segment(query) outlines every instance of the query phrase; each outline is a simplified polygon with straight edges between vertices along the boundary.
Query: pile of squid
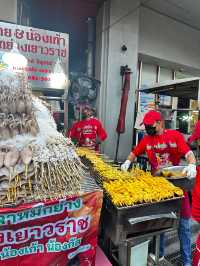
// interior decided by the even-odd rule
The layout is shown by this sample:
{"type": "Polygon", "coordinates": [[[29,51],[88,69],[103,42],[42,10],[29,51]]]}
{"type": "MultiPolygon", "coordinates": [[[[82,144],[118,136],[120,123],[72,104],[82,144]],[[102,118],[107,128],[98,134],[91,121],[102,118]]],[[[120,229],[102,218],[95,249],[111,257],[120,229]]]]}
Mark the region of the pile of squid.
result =
{"type": "Polygon", "coordinates": [[[36,136],[38,132],[38,127],[33,109],[32,99],[31,92],[26,81],[22,75],[18,75],[20,87],[16,87],[14,81],[14,77],[8,77],[10,84],[9,86],[4,84],[1,80],[0,87],[0,140],[6,140],[15,137],[19,134],[31,133],[32,135],[36,136]]]}
{"type": "Polygon", "coordinates": [[[18,204],[22,202],[29,202],[35,200],[42,200],[54,198],[61,198],[70,195],[79,193],[81,188],[80,182],[85,173],[83,165],[76,153],[73,145],[70,140],[57,131],[56,125],[47,106],[39,99],[33,96],[27,82],[27,79],[24,73],[14,73],[7,70],[0,71],[0,206],[18,204]]]}
{"type": "Polygon", "coordinates": [[[150,172],[146,172],[138,168],[134,168],[129,172],[122,172],[117,168],[106,162],[104,155],[99,155],[92,151],[85,148],[78,148],[77,152],[83,159],[86,158],[90,162],[91,166],[102,180],[102,186],[105,192],[111,199],[113,203],[117,206],[132,206],[137,204],[159,202],[163,200],[170,199],[176,197],[183,197],[183,192],[180,188],[175,186],[163,177],[156,177],[152,176],[150,172]]]}

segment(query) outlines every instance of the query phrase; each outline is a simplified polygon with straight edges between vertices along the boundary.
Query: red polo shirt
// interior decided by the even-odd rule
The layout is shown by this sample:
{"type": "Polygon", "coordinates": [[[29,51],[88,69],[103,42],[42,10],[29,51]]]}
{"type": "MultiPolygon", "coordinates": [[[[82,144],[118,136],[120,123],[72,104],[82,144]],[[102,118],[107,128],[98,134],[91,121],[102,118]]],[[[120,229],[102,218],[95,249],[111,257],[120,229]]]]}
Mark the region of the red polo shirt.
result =
{"type": "Polygon", "coordinates": [[[98,150],[99,146],[98,143],[96,143],[98,137],[100,141],[104,141],[107,137],[107,134],[103,127],[101,123],[98,119],[92,117],[75,123],[71,129],[70,130],[68,136],[77,140],[78,141],[78,145],[81,146],[88,147],[93,149],[98,150]]]}
{"type": "MultiPolygon", "coordinates": [[[[135,148],[132,152],[137,156],[138,156],[146,152],[147,155],[152,168],[152,172],[155,172],[159,167],[163,167],[170,164],[175,165],[179,165],[181,157],[185,155],[190,149],[186,143],[181,133],[175,130],[170,130],[166,129],[168,130],[164,130],[163,134],[159,135],[152,136],[146,135],[135,148]]],[[[184,197],[182,201],[181,212],[181,217],[190,218],[191,213],[189,200],[187,192],[184,192],[184,197]]]]}
{"type": "Polygon", "coordinates": [[[190,149],[188,145],[186,143],[181,133],[175,130],[172,130],[167,129],[162,133],[164,134],[152,136],[146,135],[140,142],[133,150],[132,152],[137,156],[142,155],[140,154],[146,153],[148,157],[150,163],[152,167],[152,171],[154,171],[163,166],[163,167],[170,164],[174,165],[178,165],[180,161],[181,156],[185,155],[190,149]]]}

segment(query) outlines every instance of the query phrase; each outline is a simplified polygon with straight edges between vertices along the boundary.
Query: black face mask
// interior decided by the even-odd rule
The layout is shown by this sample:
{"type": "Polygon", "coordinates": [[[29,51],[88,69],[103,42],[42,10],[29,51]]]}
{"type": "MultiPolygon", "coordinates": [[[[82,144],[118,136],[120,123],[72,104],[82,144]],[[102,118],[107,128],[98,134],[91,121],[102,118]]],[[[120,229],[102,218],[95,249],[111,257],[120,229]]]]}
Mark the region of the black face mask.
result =
{"type": "Polygon", "coordinates": [[[156,133],[156,127],[146,125],[145,128],[147,134],[151,136],[152,136],[156,135],[157,131],[156,133]]]}
{"type": "Polygon", "coordinates": [[[85,119],[89,117],[85,114],[82,114],[82,119],[85,119]]]}

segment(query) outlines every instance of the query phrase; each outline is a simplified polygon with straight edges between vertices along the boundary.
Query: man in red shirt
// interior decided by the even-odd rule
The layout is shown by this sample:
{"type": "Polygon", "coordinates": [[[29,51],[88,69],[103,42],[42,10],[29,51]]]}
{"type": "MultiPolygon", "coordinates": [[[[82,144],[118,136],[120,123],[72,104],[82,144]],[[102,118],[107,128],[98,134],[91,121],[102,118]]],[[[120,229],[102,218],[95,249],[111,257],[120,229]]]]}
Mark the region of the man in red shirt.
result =
{"type": "Polygon", "coordinates": [[[107,138],[107,134],[101,123],[98,119],[94,117],[94,114],[95,110],[89,106],[88,106],[83,109],[83,120],[76,122],[69,131],[68,136],[69,137],[76,140],[79,146],[86,147],[87,147],[94,150],[99,151],[99,144],[107,138]]]}
{"type": "MultiPolygon", "coordinates": [[[[185,141],[182,135],[177,130],[164,129],[164,122],[159,112],[152,110],[145,114],[143,121],[147,135],[145,135],[138,145],[132,150],[127,159],[121,167],[122,171],[127,171],[133,161],[141,154],[146,153],[150,163],[152,172],[154,175],[160,168],[172,165],[178,165],[182,156],[184,156],[188,163],[183,172],[185,173],[188,178],[195,178],[196,174],[196,161],[193,153],[188,146],[185,141]]],[[[190,218],[190,208],[188,196],[185,191],[185,198],[183,199],[182,206],[180,223],[179,228],[179,233],[180,245],[184,266],[191,266],[191,236],[189,220],[190,218]]],[[[164,243],[162,240],[161,244],[160,257],[164,256],[164,243]]]]}
{"type": "Polygon", "coordinates": [[[195,141],[198,140],[200,140],[200,120],[198,121],[197,122],[195,126],[194,130],[192,134],[188,139],[188,143],[190,144],[195,141]]]}

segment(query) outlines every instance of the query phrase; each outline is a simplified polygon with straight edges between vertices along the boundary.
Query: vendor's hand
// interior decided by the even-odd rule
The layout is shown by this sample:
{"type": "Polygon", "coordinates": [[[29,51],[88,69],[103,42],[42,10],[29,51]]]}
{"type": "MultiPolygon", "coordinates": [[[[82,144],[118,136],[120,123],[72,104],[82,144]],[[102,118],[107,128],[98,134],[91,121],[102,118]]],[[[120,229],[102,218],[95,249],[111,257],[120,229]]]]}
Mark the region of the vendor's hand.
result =
{"type": "Polygon", "coordinates": [[[188,166],[184,168],[182,173],[187,175],[185,176],[189,179],[195,178],[197,173],[196,166],[195,164],[189,164],[188,166]]]}
{"type": "Polygon", "coordinates": [[[121,170],[123,171],[127,171],[129,168],[131,164],[131,161],[130,160],[126,160],[121,166],[121,170]]]}

